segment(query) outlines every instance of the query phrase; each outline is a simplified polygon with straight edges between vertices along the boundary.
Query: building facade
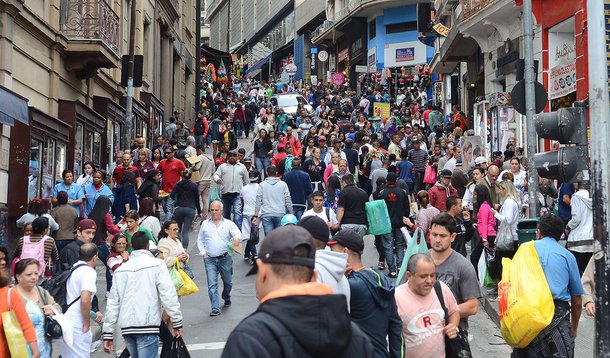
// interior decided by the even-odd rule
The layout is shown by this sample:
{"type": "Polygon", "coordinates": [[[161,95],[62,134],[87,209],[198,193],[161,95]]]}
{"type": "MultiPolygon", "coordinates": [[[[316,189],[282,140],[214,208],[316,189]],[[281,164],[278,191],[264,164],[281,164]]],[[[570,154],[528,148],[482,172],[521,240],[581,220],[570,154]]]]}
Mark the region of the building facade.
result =
{"type": "MultiPolygon", "coordinates": [[[[121,85],[121,57],[129,52],[130,5],[132,0],[0,0],[0,91],[5,98],[10,95],[25,109],[16,121],[2,121],[2,157],[0,169],[0,240],[9,244],[19,235],[12,223],[25,212],[29,199],[40,198],[47,201],[54,185],[62,180],[62,170],[71,169],[77,177],[86,161],[92,162],[97,168],[110,169],[119,151],[132,145],[125,131],[125,90],[121,85]]],[[[194,4],[187,0],[141,0],[136,2],[135,54],[143,55],[143,86],[135,89],[133,107],[133,134],[146,137],[149,142],[160,132],[164,120],[174,115],[187,120],[193,117],[192,100],[194,96],[194,4]]],[[[0,108],[8,103],[0,100],[0,108]]]]}

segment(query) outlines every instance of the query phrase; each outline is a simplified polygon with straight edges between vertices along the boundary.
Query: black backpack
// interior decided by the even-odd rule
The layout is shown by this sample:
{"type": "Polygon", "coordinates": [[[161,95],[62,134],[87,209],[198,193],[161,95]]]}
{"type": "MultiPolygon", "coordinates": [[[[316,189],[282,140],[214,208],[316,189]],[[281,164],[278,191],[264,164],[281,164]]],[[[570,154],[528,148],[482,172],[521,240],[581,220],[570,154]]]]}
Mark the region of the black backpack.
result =
{"type": "Polygon", "coordinates": [[[45,279],[39,283],[39,286],[43,288],[48,291],[55,300],[61,307],[64,314],[70,306],[80,299],[80,295],[74,300],[68,304],[66,301],[67,297],[67,290],[66,288],[67,282],[73,272],[78,268],[87,265],[85,264],[80,264],[75,266],[69,270],[63,272],[53,277],[45,279]]]}

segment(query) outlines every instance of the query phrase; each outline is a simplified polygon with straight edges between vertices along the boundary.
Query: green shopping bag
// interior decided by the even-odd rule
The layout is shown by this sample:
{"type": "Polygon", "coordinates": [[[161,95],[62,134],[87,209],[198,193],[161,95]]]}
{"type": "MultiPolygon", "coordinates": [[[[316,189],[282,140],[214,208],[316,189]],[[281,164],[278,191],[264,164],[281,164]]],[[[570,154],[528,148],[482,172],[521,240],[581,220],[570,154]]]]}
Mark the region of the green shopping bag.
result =
{"type": "Polygon", "coordinates": [[[176,291],[178,291],[184,284],[183,278],[181,276],[178,271],[178,260],[176,260],[176,264],[169,270],[170,276],[175,287],[176,291]]]}
{"type": "Polygon", "coordinates": [[[407,248],[397,277],[396,284],[397,286],[406,282],[406,277],[405,273],[407,270],[407,263],[411,256],[418,253],[424,253],[428,251],[428,248],[425,240],[424,231],[418,227],[415,231],[411,239],[407,244],[407,248]]]}
{"type": "Polygon", "coordinates": [[[376,201],[367,202],[365,205],[365,209],[367,218],[368,226],[368,234],[375,235],[381,235],[386,234],[391,232],[392,228],[387,206],[384,200],[374,200],[376,201]]]}

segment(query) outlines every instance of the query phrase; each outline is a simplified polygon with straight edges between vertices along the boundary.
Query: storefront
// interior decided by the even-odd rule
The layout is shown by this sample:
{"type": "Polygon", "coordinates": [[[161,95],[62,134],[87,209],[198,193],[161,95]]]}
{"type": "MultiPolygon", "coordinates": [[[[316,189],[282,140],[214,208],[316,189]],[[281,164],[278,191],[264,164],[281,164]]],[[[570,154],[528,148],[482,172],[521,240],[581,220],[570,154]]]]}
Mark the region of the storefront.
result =
{"type": "MultiPolygon", "coordinates": [[[[150,128],[149,119],[150,117],[148,108],[143,102],[139,101],[134,98],[132,102],[133,124],[132,122],[133,127],[132,128],[133,138],[140,136],[142,136],[147,139],[149,135],[149,126],[150,128]]],[[[131,138],[127,143],[122,143],[124,146],[122,150],[129,148],[132,144],[131,138]]],[[[126,97],[122,97],[120,102],[123,107],[127,106],[126,105],[126,97]]]]}
{"type": "Polygon", "coordinates": [[[153,144],[156,143],[156,136],[163,134],[163,127],[164,123],[163,120],[164,106],[162,102],[156,97],[152,93],[146,92],[140,92],[140,98],[149,109],[150,134],[147,141],[148,145],[152,147],[153,144]]]}
{"type": "Polygon", "coordinates": [[[93,109],[99,114],[106,119],[106,135],[102,139],[102,147],[104,150],[102,157],[102,164],[101,168],[106,170],[108,172],[111,163],[115,162],[119,151],[127,145],[128,145],[125,141],[123,133],[123,128],[125,124],[125,109],[109,98],[95,96],[93,100],[93,109]]]}

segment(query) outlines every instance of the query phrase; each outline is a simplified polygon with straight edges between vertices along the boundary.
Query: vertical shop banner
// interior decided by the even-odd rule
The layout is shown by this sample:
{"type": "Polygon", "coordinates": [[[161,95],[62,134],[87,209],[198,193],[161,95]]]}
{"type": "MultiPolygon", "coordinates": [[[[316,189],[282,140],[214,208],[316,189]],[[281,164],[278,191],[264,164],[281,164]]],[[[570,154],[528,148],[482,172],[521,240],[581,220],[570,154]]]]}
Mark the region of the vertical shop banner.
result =
{"type": "Polygon", "coordinates": [[[387,118],[386,119],[390,117],[390,103],[374,102],[374,117],[385,118],[387,118]]]}
{"type": "Polygon", "coordinates": [[[474,161],[477,157],[486,155],[485,154],[482,148],[482,136],[465,136],[461,146],[462,154],[462,166],[464,169],[464,173],[475,167],[474,161]]]}
{"type": "Polygon", "coordinates": [[[553,67],[550,71],[549,82],[549,99],[559,98],[576,91],[576,62],[574,61],[570,63],[553,67]]]}

